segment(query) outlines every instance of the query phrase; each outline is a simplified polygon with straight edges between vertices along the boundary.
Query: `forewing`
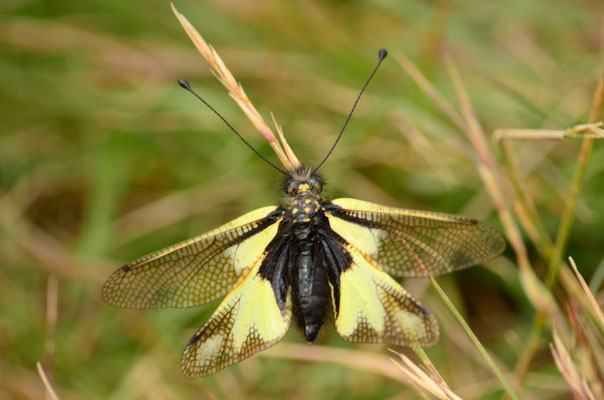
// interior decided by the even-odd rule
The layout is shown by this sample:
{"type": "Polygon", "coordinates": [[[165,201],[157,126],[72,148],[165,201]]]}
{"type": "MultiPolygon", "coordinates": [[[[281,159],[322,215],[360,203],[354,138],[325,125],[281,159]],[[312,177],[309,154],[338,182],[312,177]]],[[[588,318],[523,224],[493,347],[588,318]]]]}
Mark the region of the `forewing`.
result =
{"type": "Polygon", "coordinates": [[[340,292],[339,311],[336,316],[336,328],[340,336],[347,341],[365,343],[384,343],[408,346],[430,346],[437,342],[439,334],[438,324],[435,317],[431,314],[378,266],[374,260],[351,245],[343,245],[350,256],[350,265],[340,274],[340,292]]]}
{"type": "Polygon", "coordinates": [[[111,275],[104,285],[102,293],[104,301],[117,306],[131,308],[191,307],[207,303],[226,294],[246,269],[258,261],[271,240],[275,237],[280,220],[280,209],[273,206],[255,210],[207,233],[145,256],[121,267],[111,275]]]}
{"type": "Polygon", "coordinates": [[[389,274],[406,277],[419,277],[434,276],[461,269],[488,261],[500,254],[505,248],[505,241],[501,234],[486,224],[467,217],[438,213],[392,208],[354,199],[338,199],[333,201],[327,213],[331,228],[349,243],[372,258],[389,274]]]}
{"type": "Polygon", "coordinates": [[[182,372],[188,378],[195,378],[211,374],[234,363],[241,361],[256,353],[274,345],[285,335],[290,325],[291,317],[291,298],[288,292],[286,302],[281,309],[278,305],[273,288],[269,280],[263,278],[259,271],[264,257],[256,262],[249,273],[244,274],[233,290],[226,297],[208,321],[191,339],[184,352],[181,363],[182,372]]]}

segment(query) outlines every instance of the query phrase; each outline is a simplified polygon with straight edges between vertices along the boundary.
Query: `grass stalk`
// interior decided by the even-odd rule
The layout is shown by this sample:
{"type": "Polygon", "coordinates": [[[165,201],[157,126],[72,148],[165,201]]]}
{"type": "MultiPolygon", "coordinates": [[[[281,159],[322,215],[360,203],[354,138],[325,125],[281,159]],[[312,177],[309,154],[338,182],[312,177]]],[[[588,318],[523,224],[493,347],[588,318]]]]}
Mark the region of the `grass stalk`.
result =
{"type": "MultiPolygon", "coordinates": [[[[585,137],[582,142],[578,160],[577,168],[567,203],[563,212],[550,263],[548,276],[546,280],[547,287],[551,288],[557,280],[558,272],[566,247],[571,226],[574,218],[577,201],[582,187],[585,174],[593,146],[593,138],[589,137],[585,137]]],[[[593,124],[598,121],[604,94],[604,71],[601,72],[594,95],[590,112],[588,119],[588,123],[593,124]]]]}
{"type": "MultiPolygon", "coordinates": [[[[551,289],[557,278],[562,258],[568,239],[568,235],[572,221],[574,220],[574,214],[578,197],[593,144],[593,139],[588,137],[583,140],[580,152],[577,170],[572,186],[570,195],[566,205],[553,249],[549,265],[548,276],[546,282],[546,286],[551,289]]],[[[515,369],[516,376],[516,380],[520,386],[525,378],[532,359],[540,345],[540,339],[545,323],[541,309],[534,319],[529,341],[523,352],[518,359],[515,369]]],[[[590,123],[595,123],[599,118],[599,111],[602,105],[602,99],[604,95],[604,70],[599,79],[594,95],[588,121],[590,123]]]]}
{"type": "Polygon", "coordinates": [[[212,72],[216,77],[227,89],[230,95],[244,112],[248,118],[273,149],[284,167],[289,171],[301,165],[281,133],[280,135],[283,145],[283,147],[271,129],[249,99],[244,91],[242,86],[236,80],[215,49],[205,41],[201,34],[197,31],[184,15],[178,12],[173,3],[171,3],[172,10],[183,28],[200,53],[212,67],[212,72]]]}
{"type": "Polygon", "coordinates": [[[503,156],[504,164],[518,200],[518,204],[520,207],[524,218],[519,218],[519,220],[528,234],[541,255],[545,259],[549,259],[552,243],[550,236],[545,228],[530,196],[529,192],[525,186],[521,176],[520,170],[512,152],[509,148],[509,144],[507,140],[501,140],[497,142],[503,156]]]}
{"type": "Polygon", "coordinates": [[[575,274],[577,279],[581,285],[590,303],[591,307],[589,307],[595,315],[595,320],[599,323],[600,329],[604,330],[604,315],[601,309],[589,288],[587,284],[580,273],[572,257],[569,257],[569,262],[575,274]]]}
{"type": "Polygon", "coordinates": [[[452,391],[445,382],[435,368],[423,350],[419,347],[414,349],[416,353],[428,371],[428,374],[403,354],[390,350],[399,357],[401,362],[397,360],[392,359],[395,365],[415,384],[442,400],[461,400],[461,398],[452,391]]]}
{"type": "Polygon", "coordinates": [[[40,362],[36,362],[38,373],[46,389],[47,393],[51,400],[60,400],[60,398],[57,394],[53,387],[44,370],[40,362]]]}
{"type": "Polygon", "coordinates": [[[519,399],[518,398],[500,370],[484,347],[473,332],[467,323],[434,278],[430,277],[430,281],[442,299],[466,332],[494,373],[503,386],[509,397],[515,400],[519,399]]]}

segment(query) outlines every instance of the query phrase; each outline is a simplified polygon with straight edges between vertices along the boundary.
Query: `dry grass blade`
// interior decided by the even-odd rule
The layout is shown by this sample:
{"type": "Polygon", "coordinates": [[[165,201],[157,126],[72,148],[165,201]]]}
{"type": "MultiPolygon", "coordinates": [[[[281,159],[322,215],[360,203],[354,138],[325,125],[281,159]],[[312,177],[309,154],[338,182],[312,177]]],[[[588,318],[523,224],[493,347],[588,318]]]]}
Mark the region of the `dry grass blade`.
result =
{"type": "Polygon", "coordinates": [[[450,186],[458,185],[459,183],[457,179],[449,167],[438,154],[436,150],[425,135],[420,128],[400,114],[394,114],[391,119],[393,123],[406,138],[411,146],[416,150],[417,154],[423,158],[439,176],[445,185],[450,186]]]}
{"type": "Polygon", "coordinates": [[[604,329],[604,316],[601,309],[589,288],[589,287],[578,270],[578,269],[572,257],[569,257],[569,261],[574,271],[576,276],[582,287],[594,313],[596,316],[601,328],[604,329]]]}
{"type": "Polygon", "coordinates": [[[601,121],[596,123],[584,124],[577,125],[565,130],[528,129],[499,129],[494,132],[493,137],[497,142],[508,139],[521,139],[525,140],[529,139],[542,140],[552,139],[559,140],[575,138],[604,139],[604,125],[601,121]]]}
{"type": "MultiPolygon", "coordinates": [[[[494,203],[510,243],[516,254],[518,263],[521,268],[521,278],[525,281],[531,283],[538,281],[530,265],[526,249],[520,233],[512,216],[505,202],[497,174],[496,162],[487,145],[484,133],[475,115],[457,69],[449,59],[445,59],[447,68],[456,90],[461,106],[461,116],[434,88],[415,66],[403,54],[397,57],[402,67],[418,85],[441,109],[444,113],[448,115],[461,131],[467,134],[468,138],[474,147],[479,157],[478,172],[494,203]]],[[[517,398],[513,390],[509,385],[501,372],[461,316],[456,314],[458,319],[468,333],[472,337],[475,344],[511,398],[517,398]]],[[[433,285],[446,302],[452,312],[456,313],[454,306],[447,299],[446,294],[440,289],[435,280],[431,279],[433,285]]]]}
{"type": "Polygon", "coordinates": [[[278,140],[270,128],[248,98],[240,84],[238,84],[236,80],[221,58],[212,46],[208,44],[187,19],[186,17],[179,13],[173,4],[171,4],[172,9],[187,34],[201,54],[206,59],[213,69],[212,71],[217,78],[229,91],[229,95],[233,98],[253,124],[273,149],[281,162],[288,171],[299,166],[299,162],[287,144],[283,136],[280,137],[287,151],[287,155],[283,149],[278,140]],[[294,157],[287,157],[292,154],[294,157]]]}
{"type": "Polygon", "coordinates": [[[573,395],[576,400],[595,400],[594,395],[586,384],[585,380],[581,378],[574,365],[571,357],[567,349],[562,342],[559,337],[555,328],[553,336],[554,342],[550,346],[553,357],[557,367],[568,384],[573,395]]]}
{"type": "MultiPolygon", "coordinates": [[[[587,137],[582,140],[581,147],[578,159],[578,163],[568,199],[562,215],[549,268],[549,274],[547,278],[547,283],[548,287],[552,287],[556,280],[565,249],[567,244],[571,226],[574,220],[575,210],[579,195],[581,190],[589,159],[592,151],[594,139],[587,137]]],[[[602,71],[595,91],[589,116],[588,123],[595,123],[598,119],[604,96],[604,71],[602,71]]]]}
{"type": "Polygon", "coordinates": [[[504,161],[504,165],[507,170],[510,183],[507,189],[512,201],[515,213],[518,219],[543,258],[548,259],[551,251],[552,244],[552,240],[537,211],[534,200],[531,195],[526,183],[524,179],[514,153],[511,149],[508,141],[503,139],[495,142],[499,145],[504,161]]]}
{"type": "Polygon", "coordinates": [[[440,286],[433,277],[430,277],[430,281],[451,312],[462,326],[482,356],[504,388],[510,398],[517,400],[518,398],[497,365],[495,363],[493,359],[471,329],[467,323],[440,286]]]}
{"type": "Polygon", "coordinates": [[[435,103],[442,112],[446,114],[461,131],[465,131],[466,129],[465,123],[463,119],[456,109],[439,93],[413,63],[402,53],[397,53],[396,58],[401,66],[416,83],[435,103]]]}
{"type": "Polygon", "coordinates": [[[498,177],[497,164],[486,142],[485,136],[481,126],[476,117],[464,85],[460,75],[456,68],[450,59],[445,58],[445,64],[455,88],[460,104],[465,124],[467,128],[464,132],[474,147],[480,160],[480,164],[478,168],[481,178],[495,205],[510,244],[515,251],[519,267],[525,272],[525,275],[531,275],[532,270],[528,258],[526,248],[521,235],[515,222],[505,202],[498,177]]]}
{"type": "MultiPolygon", "coordinates": [[[[600,77],[595,91],[587,124],[577,125],[566,130],[497,130],[494,135],[501,148],[506,159],[512,180],[518,191],[523,206],[529,217],[531,224],[539,231],[539,238],[533,240],[539,249],[542,257],[549,260],[549,272],[546,289],[539,292],[551,296],[547,291],[556,282],[571,225],[573,220],[578,197],[593,144],[593,140],[603,138],[602,122],[598,122],[599,116],[604,94],[604,72],[600,77]],[[580,152],[578,165],[566,206],[563,212],[556,240],[554,245],[544,229],[528,195],[528,191],[522,189],[521,179],[511,153],[508,149],[506,139],[565,139],[568,138],[583,138],[580,152]]],[[[544,322],[543,314],[548,312],[546,308],[539,308],[540,313],[535,319],[528,343],[520,357],[516,367],[518,383],[522,382],[530,363],[539,345],[544,322]]],[[[566,290],[573,292],[576,299],[584,304],[588,302],[580,289],[563,264],[561,269],[562,275],[562,282],[566,290]]],[[[534,287],[542,286],[539,281],[534,287]]]]}
{"type": "Polygon", "coordinates": [[[56,343],[56,333],[58,314],[58,279],[56,275],[50,274],[47,281],[46,314],[46,339],[44,349],[45,358],[44,360],[46,364],[51,361],[54,355],[56,343]]]}
{"type": "Polygon", "coordinates": [[[451,390],[442,379],[434,378],[424,371],[403,354],[397,352],[393,350],[390,350],[400,358],[401,362],[397,362],[394,358],[392,361],[405,375],[410,380],[422,388],[440,399],[449,400],[460,400],[462,399],[451,390]]]}
{"type": "Polygon", "coordinates": [[[49,396],[52,400],[60,400],[60,399],[50,382],[40,362],[36,362],[38,373],[43,382],[49,396]]]}
{"type": "Polygon", "coordinates": [[[450,59],[446,58],[445,63],[456,90],[461,106],[463,117],[468,127],[467,134],[469,139],[475,148],[480,158],[479,173],[491,197],[496,205],[499,216],[510,243],[515,252],[520,270],[520,279],[526,293],[537,309],[543,314],[551,318],[552,324],[556,324],[555,300],[534,273],[529,261],[526,248],[520,232],[504,200],[503,193],[499,182],[496,162],[486,142],[484,133],[476,117],[459,73],[450,59]]]}
{"type": "Polygon", "coordinates": [[[292,165],[301,165],[285,138],[281,126],[277,122],[275,116],[271,111],[271,117],[279,136],[279,138],[282,144],[286,154],[289,160],[291,161],[292,165]]]}
{"type": "Polygon", "coordinates": [[[317,345],[309,346],[305,344],[279,343],[280,344],[260,354],[261,356],[318,362],[327,362],[334,363],[355,369],[365,371],[383,376],[404,384],[408,384],[409,380],[406,376],[391,368],[390,359],[383,355],[371,352],[365,352],[358,350],[350,350],[317,345]]]}

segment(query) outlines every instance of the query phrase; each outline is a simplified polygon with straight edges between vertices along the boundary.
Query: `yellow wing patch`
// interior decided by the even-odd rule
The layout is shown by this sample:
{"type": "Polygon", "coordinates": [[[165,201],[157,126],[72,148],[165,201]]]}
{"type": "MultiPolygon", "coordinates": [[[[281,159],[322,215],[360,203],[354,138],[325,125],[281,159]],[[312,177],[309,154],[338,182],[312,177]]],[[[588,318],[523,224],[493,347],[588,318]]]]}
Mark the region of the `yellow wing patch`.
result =
{"type": "Polygon", "coordinates": [[[373,259],[389,274],[407,277],[434,276],[461,269],[493,259],[505,249],[505,240],[496,230],[479,221],[462,216],[393,208],[354,199],[334,199],[333,204],[343,208],[339,212],[327,213],[331,228],[349,243],[373,259]]]}
{"type": "Polygon", "coordinates": [[[365,343],[385,343],[409,346],[430,346],[437,342],[439,334],[438,324],[434,316],[425,309],[391,278],[367,255],[361,253],[358,249],[350,245],[346,247],[352,258],[352,265],[340,275],[340,305],[339,312],[336,318],[336,328],[340,336],[347,341],[365,343]]]}
{"type": "Polygon", "coordinates": [[[209,375],[227,366],[245,359],[256,353],[274,345],[285,335],[289,328],[291,319],[291,299],[289,293],[287,297],[286,312],[282,313],[277,304],[274,292],[269,281],[262,278],[258,272],[264,257],[257,260],[249,272],[244,274],[233,290],[226,297],[209,320],[193,337],[185,349],[182,359],[181,366],[183,374],[188,378],[194,378],[209,375]]]}
{"type": "Polygon", "coordinates": [[[127,308],[147,308],[190,307],[204,304],[225,295],[239,278],[247,267],[254,264],[262,255],[269,242],[275,237],[281,219],[270,220],[266,217],[277,208],[273,206],[268,206],[248,213],[218,228],[199,236],[148,255],[134,261],[115,271],[105,283],[102,291],[103,299],[110,304],[127,308]],[[246,238],[245,235],[258,228],[267,225],[264,229],[246,238]]]}

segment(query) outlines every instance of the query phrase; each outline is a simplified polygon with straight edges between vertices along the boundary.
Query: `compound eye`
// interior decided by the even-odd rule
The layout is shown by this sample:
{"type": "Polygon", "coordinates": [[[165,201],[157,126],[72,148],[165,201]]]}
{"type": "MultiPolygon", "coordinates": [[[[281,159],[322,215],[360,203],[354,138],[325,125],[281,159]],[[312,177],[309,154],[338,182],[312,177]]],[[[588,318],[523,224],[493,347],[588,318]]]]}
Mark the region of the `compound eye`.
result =
{"type": "Polygon", "coordinates": [[[293,186],[293,185],[288,187],[287,191],[289,195],[293,195],[297,194],[298,189],[297,186],[293,186]]]}

